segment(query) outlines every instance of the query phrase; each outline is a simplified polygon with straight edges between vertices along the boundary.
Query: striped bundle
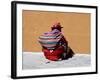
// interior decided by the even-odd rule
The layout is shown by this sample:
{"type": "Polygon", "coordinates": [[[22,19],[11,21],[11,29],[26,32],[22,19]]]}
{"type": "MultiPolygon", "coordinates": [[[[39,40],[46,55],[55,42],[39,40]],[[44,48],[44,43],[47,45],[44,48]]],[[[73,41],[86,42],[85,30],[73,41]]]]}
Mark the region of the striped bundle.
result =
{"type": "Polygon", "coordinates": [[[54,49],[57,44],[62,37],[62,34],[59,30],[55,29],[53,31],[45,33],[39,37],[39,42],[40,44],[48,49],[54,49]]]}

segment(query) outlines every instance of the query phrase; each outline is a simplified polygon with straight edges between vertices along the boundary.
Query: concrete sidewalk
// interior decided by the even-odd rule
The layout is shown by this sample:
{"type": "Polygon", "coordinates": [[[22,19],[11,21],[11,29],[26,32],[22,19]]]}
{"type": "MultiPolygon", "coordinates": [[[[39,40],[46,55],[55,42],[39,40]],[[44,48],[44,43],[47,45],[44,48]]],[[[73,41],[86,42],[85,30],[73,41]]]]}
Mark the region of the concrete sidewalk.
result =
{"type": "Polygon", "coordinates": [[[48,63],[47,64],[48,60],[44,57],[43,53],[37,53],[27,52],[23,52],[23,69],[38,69],[49,68],[53,68],[68,67],[81,67],[90,66],[91,64],[91,59],[90,55],[86,54],[76,54],[71,58],[67,59],[69,60],[55,61],[51,61],[48,63]]]}

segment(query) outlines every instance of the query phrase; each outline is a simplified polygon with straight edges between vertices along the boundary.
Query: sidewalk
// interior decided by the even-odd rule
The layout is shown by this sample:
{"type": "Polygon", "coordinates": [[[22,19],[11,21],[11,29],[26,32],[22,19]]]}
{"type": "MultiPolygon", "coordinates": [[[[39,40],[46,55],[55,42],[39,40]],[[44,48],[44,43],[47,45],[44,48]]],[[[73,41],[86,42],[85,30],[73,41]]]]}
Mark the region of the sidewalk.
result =
{"type": "Polygon", "coordinates": [[[23,69],[36,69],[51,68],[56,68],[60,67],[58,68],[65,67],[83,67],[90,66],[91,62],[91,58],[90,55],[86,54],[76,54],[71,58],[67,59],[69,60],[55,61],[51,61],[48,63],[47,64],[48,60],[44,57],[43,53],[36,53],[28,52],[24,52],[23,55],[23,69]]]}

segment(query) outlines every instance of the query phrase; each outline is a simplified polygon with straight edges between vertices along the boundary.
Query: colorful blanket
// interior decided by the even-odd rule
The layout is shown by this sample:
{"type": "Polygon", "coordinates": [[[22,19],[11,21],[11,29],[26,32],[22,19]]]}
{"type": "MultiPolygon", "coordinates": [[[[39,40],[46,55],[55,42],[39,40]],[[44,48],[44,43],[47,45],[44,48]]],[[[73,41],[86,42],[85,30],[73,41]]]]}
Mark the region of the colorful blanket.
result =
{"type": "Polygon", "coordinates": [[[44,33],[44,34],[39,37],[39,40],[40,44],[48,49],[54,49],[55,48],[57,44],[60,40],[62,38],[62,34],[59,30],[55,29],[53,31],[44,33]]]}

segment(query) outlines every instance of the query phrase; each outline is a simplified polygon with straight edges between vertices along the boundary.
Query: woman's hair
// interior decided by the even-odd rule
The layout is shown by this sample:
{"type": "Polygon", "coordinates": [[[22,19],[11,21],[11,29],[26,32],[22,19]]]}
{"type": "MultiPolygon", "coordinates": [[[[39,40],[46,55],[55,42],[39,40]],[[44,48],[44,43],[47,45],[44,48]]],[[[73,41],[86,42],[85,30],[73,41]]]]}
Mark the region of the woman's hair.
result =
{"type": "Polygon", "coordinates": [[[57,29],[60,31],[62,30],[60,29],[64,27],[61,27],[61,26],[59,22],[55,23],[51,28],[52,30],[57,29]]]}
{"type": "Polygon", "coordinates": [[[56,28],[52,27],[52,30],[56,29],[60,31],[61,31],[61,28],[56,28]]]}

